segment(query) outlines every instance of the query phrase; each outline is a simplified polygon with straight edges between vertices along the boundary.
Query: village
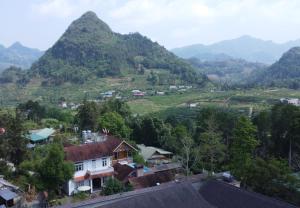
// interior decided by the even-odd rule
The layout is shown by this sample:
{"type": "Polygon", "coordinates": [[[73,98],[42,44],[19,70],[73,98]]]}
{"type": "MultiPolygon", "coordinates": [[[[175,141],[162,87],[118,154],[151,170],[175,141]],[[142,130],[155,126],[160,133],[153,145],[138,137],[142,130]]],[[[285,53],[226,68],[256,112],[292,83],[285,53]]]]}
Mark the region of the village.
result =
{"type": "MultiPolygon", "coordinates": [[[[293,206],[253,192],[253,193],[240,188],[240,182],[233,177],[229,171],[215,173],[203,170],[200,174],[190,174],[183,164],[184,160],[174,153],[157,147],[140,144],[133,144],[129,141],[120,137],[112,135],[109,130],[105,128],[100,131],[85,130],[79,131],[77,126],[73,130],[76,138],[70,138],[63,148],[64,160],[70,162],[74,168],[72,172],[72,177],[59,186],[58,195],[54,198],[49,199],[49,193],[45,191],[39,193],[32,184],[28,184],[27,190],[24,190],[1,177],[0,182],[0,207],[47,207],[51,206],[74,207],[159,207],[163,204],[168,207],[218,207],[263,207],[293,207],[293,206]],[[250,202],[247,206],[243,204],[245,199],[250,202]],[[184,197],[183,201],[177,199],[184,197]]],[[[26,136],[28,150],[33,151],[39,147],[55,143],[55,139],[60,130],[51,128],[30,130],[26,136]]],[[[0,128],[0,136],[6,133],[6,129],[0,128]]],[[[10,168],[15,169],[12,163],[10,168]]],[[[31,175],[37,174],[29,171],[31,175]]]]}

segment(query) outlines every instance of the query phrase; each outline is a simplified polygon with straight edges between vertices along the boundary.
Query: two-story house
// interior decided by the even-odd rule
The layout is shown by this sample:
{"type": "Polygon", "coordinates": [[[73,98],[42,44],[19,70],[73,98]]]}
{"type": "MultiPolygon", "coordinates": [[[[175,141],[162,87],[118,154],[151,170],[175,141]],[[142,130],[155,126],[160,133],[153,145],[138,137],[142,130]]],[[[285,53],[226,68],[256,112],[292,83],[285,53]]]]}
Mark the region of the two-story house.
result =
{"type": "Polygon", "coordinates": [[[79,186],[80,187],[88,188],[91,193],[101,189],[104,185],[106,180],[114,175],[114,171],[113,164],[118,163],[124,164],[128,163],[132,163],[132,152],[137,151],[135,148],[125,141],[108,135],[104,141],[91,143],[87,144],[83,144],[78,146],[70,146],[64,148],[66,160],[74,163],[75,168],[75,172],[72,180],[68,181],[64,188],[68,195],[72,195],[80,190],[79,186]]]}

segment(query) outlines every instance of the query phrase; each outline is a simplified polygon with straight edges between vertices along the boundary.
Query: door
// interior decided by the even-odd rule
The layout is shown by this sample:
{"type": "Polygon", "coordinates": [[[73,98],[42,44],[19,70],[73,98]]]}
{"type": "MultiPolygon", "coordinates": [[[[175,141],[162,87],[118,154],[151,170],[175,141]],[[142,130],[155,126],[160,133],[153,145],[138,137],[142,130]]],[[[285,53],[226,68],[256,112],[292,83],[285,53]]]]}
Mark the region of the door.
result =
{"type": "Polygon", "coordinates": [[[93,190],[97,190],[101,189],[101,178],[97,178],[93,179],[93,190]]]}

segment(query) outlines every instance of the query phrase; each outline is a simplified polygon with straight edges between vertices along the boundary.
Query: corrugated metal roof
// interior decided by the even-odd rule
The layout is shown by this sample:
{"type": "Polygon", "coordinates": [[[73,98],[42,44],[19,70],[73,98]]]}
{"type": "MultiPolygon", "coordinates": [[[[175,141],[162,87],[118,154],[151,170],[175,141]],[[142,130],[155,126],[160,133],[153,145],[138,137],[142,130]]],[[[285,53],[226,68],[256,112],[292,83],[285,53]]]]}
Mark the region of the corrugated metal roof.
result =
{"type": "Polygon", "coordinates": [[[43,128],[45,129],[36,130],[32,131],[30,135],[29,134],[29,139],[34,142],[41,141],[46,139],[54,133],[55,133],[55,130],[52,128],[43,128]]]}
{"type": "Polygon", "coordinates": [[[162,155],[170,155],[174,153],[170,152],[169,152],[162,149],[150,146],[145,146],[144,144],[141,144],[137,145],[140,150],[141,150],[141,154],[145,161],[146,160],[147,160],[151,158],[153,154],[157,152],[158,153],[162,155]]]}
{"type": "Polygon", "coordinates": [[[17,194],[13,192],[8,189],[3,189],[1,190],[0,191],[0,197],[4,199],[6,201],[8,201],[17,197],[18,196],[17,194]]]}

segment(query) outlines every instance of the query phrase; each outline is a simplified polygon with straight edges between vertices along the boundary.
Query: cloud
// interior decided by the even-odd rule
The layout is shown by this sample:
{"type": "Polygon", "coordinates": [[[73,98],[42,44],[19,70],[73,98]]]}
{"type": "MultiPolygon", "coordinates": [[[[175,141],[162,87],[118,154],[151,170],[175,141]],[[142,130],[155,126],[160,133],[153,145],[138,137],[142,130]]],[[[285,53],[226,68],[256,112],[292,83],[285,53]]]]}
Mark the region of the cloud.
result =
{"type": "Polygon", "coordinates": [[[40,16],[47,17],[54,17],[61,20],[61,21],[75,19],[88,10],[93,10],[117,32],[125,33],[137,31],[169,47],[200,42],[205,43],[209,43],[223,39],[233,38],[245,34],[250,34],[265,39],[271,39],[281,41],[295,37],[300,37],[300,32],[298,29],[300,25],[300,0],[34,0],[31,10],[40,16]]]}

